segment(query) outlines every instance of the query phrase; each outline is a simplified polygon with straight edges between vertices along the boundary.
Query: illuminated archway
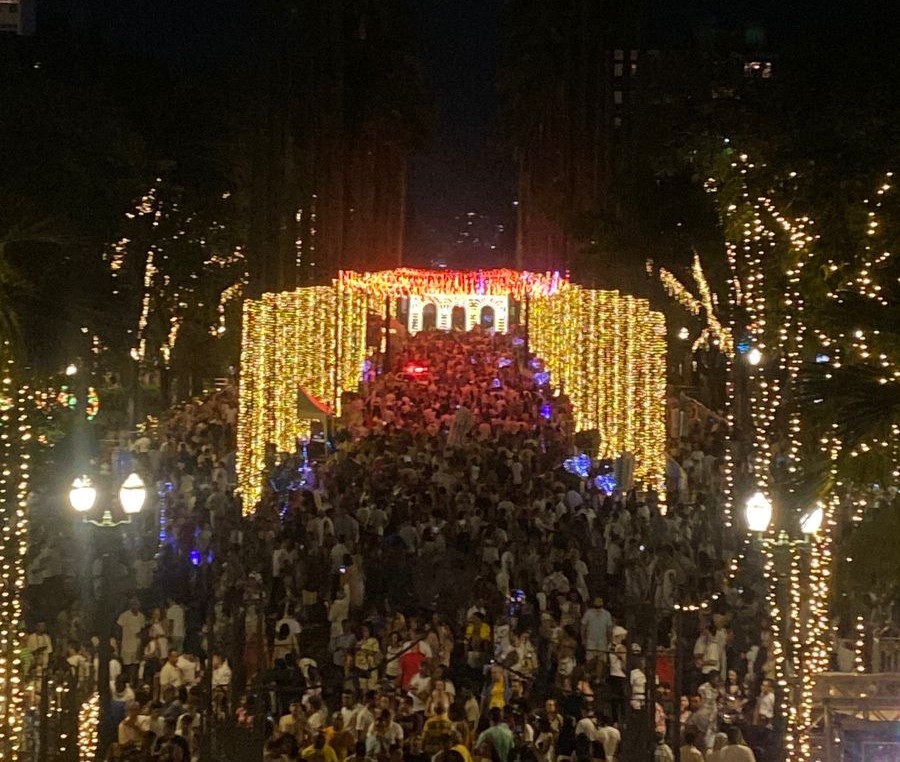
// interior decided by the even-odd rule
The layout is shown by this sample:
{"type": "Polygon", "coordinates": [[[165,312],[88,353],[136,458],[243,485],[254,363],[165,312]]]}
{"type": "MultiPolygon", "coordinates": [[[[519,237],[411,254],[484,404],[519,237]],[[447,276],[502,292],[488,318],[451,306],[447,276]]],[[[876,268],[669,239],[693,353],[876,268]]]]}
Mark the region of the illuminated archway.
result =
{"type": "Polygon", "coordinates": [[[484,309],[493,310],[495,332],[508,332],[510,305],[518,303],[517,314],[527,315],[530,350],[545,363],[552,385],[571,399],[576,431],[596,430],[600,433],[599,457],[613,457],[629,452],[634,456],[636,481],[663,492],[665,469],[666,357],[664,317],[650,308],[647,301],[611,291],[584,289],[556,273],[533,273],[508,270],[466,271],[400,269],[373,273],[342,272],[331,286],[306,287],[244,302],[238,429],[237,475],[247,514],[253,511],[260,496],[267,445],[279,451],[292,451],[303,426],[296,413],[296,384],[340,413],[342,393],[357,391],[367,356],[366,324],[369,312],[393,319],[400,299],[406,300],[409,333],[421,331],[433,306],[438,330],[451,330],[453,308],[464,309],[466,329],[480,325],[484,309]]]}

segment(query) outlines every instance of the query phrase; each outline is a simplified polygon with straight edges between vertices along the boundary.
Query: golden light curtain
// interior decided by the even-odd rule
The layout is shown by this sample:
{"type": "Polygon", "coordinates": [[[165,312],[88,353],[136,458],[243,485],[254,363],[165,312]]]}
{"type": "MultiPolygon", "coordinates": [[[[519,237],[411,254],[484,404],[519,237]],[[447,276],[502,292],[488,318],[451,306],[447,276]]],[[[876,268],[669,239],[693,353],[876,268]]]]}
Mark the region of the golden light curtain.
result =
{"type": "Polygon", "coordinates": [[[298,392],[301,385],[313,396],[331,406],[339,415],[341,393],[357,389],[365,353],[367,298],[366,293],[336,285],[300,288],[295,291],[264,295],[259,300],[247,300],[244,305],[237,444],[237,466],[245,513],[251,513],[260,496],[267,447],[274,446],[277,452],[294,452],[297,437],[309,432],[309,422],[300,419],[298,412],[298,392]]]}
{"type": "Polygon", "coordinates": [[[662,492],[664,487],[666,456],[665,444],[666,364],[665,322],[662,314],[651,310],[647,301],[611,291],[592,290],[568,283],[553,296],[533,298],[530,305],[529,331],[531,351],[543,360],[551,374],[551,383],[568,395],[573,405],[576,431],[597,429],[601,435],[600,458],[614,458],[623,453],[631,453],[635,460],[635,479],[662,492]]]}

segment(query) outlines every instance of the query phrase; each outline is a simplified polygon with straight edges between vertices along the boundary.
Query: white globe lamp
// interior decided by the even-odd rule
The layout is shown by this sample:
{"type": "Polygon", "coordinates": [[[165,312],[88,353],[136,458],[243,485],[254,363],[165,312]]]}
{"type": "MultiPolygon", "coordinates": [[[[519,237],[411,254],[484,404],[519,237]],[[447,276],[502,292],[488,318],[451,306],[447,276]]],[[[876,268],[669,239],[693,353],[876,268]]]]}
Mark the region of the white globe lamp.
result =
{"type": "Polygon", "coordinates": [[[815,535],[820,529],[824,516],[824,508],[820,502],[815,507],[803,514],[800,519],[800,528],[804,535],[815,535]]]}
{"type": "Polygon", "coordinates": [[[140,512],[144,504],[146,497],[146,488],[144,482],[136,472],[132,472],[126,479],[121,486],[119,490],[119,499],[125,513],[131,515],[140,512]]]}
{"type": "Polygon", "coordinates": [[[84,513],[91,510],[96,502],[97,492],[90,479],[85,475],[76,478],[73,482],[69,492],[69,501],[72,508],[79,513],[84,513]]]}
{"type": "Polygon", "coordinates": [[[745,516],[749,530],[758,533],[763,533],[767,531],[772,517],[772,506],[771,502],[763,493],[758,491],[748,498],[745,508],[745,516]]]}

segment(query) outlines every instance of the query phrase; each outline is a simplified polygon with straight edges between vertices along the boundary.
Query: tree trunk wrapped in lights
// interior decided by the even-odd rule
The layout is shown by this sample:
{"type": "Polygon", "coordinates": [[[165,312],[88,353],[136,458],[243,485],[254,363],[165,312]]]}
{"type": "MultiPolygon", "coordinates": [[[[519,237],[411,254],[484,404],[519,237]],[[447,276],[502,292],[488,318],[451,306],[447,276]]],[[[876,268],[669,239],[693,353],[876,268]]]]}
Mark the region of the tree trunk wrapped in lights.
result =
{"type": "Polygon", "coordinates": [[[27,546],[27,500],[29,481],[29,457],[25,447],[31,435],[25,408],[34,397],[26,386],[15,386],[13,360],[7,360],[0,388],[0,533],[0,566],[2,570],[0,577],[0,760],[16,760],[22,748],[24,683],[19,653],[24,635],[21,594],[25,584],[24,558],[27,546]]]}

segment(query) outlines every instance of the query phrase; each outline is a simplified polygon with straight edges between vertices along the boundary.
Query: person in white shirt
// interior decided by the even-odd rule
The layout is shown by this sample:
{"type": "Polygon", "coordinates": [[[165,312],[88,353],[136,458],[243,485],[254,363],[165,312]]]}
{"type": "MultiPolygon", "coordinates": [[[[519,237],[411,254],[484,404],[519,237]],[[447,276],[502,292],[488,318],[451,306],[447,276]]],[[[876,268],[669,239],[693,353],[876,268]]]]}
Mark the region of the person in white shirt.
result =
{"type": "Polygon", "coordinates": [[[232,674],[228,661],[215,653],[212,658],[212,666],[213,670],[212,677],[212,686],[214,690],[218,688],[223,689],[227,689],[230,685],[232,674]]]}
{"type": "Polygon", "coordinates": [[[413,703],[413,711],[417,713],[424,713],[426,708],[426,702],[431,690],[431,679],[430,664],[427,659],[420,663],[418,671],[412,676],[407,693],[412,699],[413,703]]]}
{"type": "Polygon", "coordinates": [[[182,685],[190,687],[198,682],[197,672],[198,674],[199,664],[196,656],[190,654],[182,653],[178,657],[176,665],[181,674],[182,681],[182,685]]]}
{"type": "Polygon", "coordinates": [[[26,647],[33,657],[33,664],[36,674],[42,675],[49,665],[50,655],[53,651],[52,640],[46,630],[46,623],[38,621],[35,631],[27,636],[26,647]]]}
{"type": "Polygon", "coordinates": [[[575,736],[584,735],[588,741],[592,743],[597,740],[598,728],[592,716],[592,713],[589,707],[585,706],[582,709],[582,716],[576,724],[575,729],[575,736]]]}
{"type": "Polygon", "coordinates": [[[364,708],[356,699],[354,691],[350,690],[344,690],[342,694],[342,705],[339,711],[342,719],[342,727],[347,730],[355,731],[356,727],[357,718],[359,714],[364,708]]]}
{"type": "Polygon", "coordinates": [[[385,709],[380,712],[377,718],[370,725],[366,733],[365,742],[368,753],[372,755],[389,753],[392,748],[402,745],[404,735],[402,727],[392,719],[392,715],[390,709],[385,709]]]}
{"type": "Polygon", "coordinates": [[[775,700],[773,685],[771,680],[766,679],[762,681],[761,692],[757,700],[756,713],[756,724],[766,727],[771,727],[774,716],[775,700]]]}
{"type": "Polygon", "coordinates": [[[217,718],[224,718],[228,704],[228,695],[232,676],[231,669],[226,659],[224,659],[218,654],[213,654],[211,662],[212,672],[212,682],[213,704],[215,713],[217,718]]]}
{"type": "Polygon", "coordinates": [[[646,705],[646,686],[647,680],[646,675],[643,669],[644,665],[644,661],[643,657],[638,657],[635,663],[635,667],[631,670],[630,675],[631,699],[630,703],[633,710],[638,711],[643,710],[646,705]]]}
{"type": "Polygon", "coordinates": [[[76,680],[79,686],[87,685],[90,678],[91,668],[91,661],[81,651],[77,643],[73,642],[69,644],[67,651],[67,664],[69,668],[70,675],[76,680]]]}
{"type": "Polygon", "coordinates": [[[178,666],[179,652],[171,648],[168,653],[168,657],[159,674],[160,692],[163,693],[167,687],[177,688],[181,687],[183,683],[182,674],[178,666]]]}
{"type": "Polygon", "coordinates": [[[141,633],[146,625],[146,619],[141,611],[139,601],[135,598],[130,601],[130,608],[118,617],[117,624],[121,629],[121,654],[123,666],[130,672],[134,673],[141,658],[141,633]]]}
{"type": "Polygon", "coordinates": [[[710,624],[704,632],[698,637],[693,650],[694,656],[702,656],[702,673],[705,675],[713,671],[719,671],[721,663],[721,657],[718,639],[716,637],[716,630],[715,625],[710,624]]]}
{"type": "Polygon", "coordinates": [[[183,648],[185,635],[185,612],[183,607],[173,599],[169,599],[166,614],[166,618],[168,625],[168,631],[170,638],[172,648],[180,652],[183,648]]]}
{"type": "Polygon", "coordinates": [[[721,749],[718,760],[721,762],[756,762],[755,756],[753,752],[744,742],[740,729],[734,725],[727,728],[728,744],[721,749]]]}
{"type": "Polygon", "coordinates": [[[318,695],[313,695],[309,697],[308,703],[310,712],[307,719],[307,723],[309,731],[313,735],[317,733],[325,727],[327,715],[323,705],[322,697],[318,695]]]}

